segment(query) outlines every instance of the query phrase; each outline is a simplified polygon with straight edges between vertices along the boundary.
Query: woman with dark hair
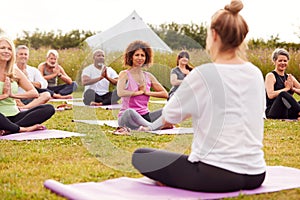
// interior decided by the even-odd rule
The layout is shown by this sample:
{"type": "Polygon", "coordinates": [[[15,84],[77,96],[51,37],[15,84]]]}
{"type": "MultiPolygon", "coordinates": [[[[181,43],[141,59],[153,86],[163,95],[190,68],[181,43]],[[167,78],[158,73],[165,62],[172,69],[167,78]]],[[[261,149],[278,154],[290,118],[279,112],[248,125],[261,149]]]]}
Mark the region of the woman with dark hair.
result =
{"type": "Polygon", "coordinates": [[[182,82],[183,80],[189,73],[192,69],[193,68],[189,66],[189,61],[190,57],[188,52],[186,51],[181,51],[177,56],[177,63],[175,68],[172,68],[170,75],[170,82],[172,86],[172,87],[169,92],[169,98],[167,99],[170,99],[173,94],[178,88],[182,82]]]}
{"type": "Polygon", "coordinates": [[[275,69],[267,74],[265,80],[265,84],[267,96],[267,100],[266,117],[272,119],[296,119],[300,120],[300,105],[293,97],[294,93],[300,94],[300,83],[296,80],[294,76],[285,72],[288,66],[288,62],[290,57],[288,52],[284,49],[279,48],[274,50],[272,54],[272,60],[275,66],[275,69]]]}
{"type": "Polygon", "coordinates": [[[132,164],[141,174],[155,180],[160,184],[183,189],[206,192],[227,192],[254,189],[260,187],[265,178],[266,170],[266,164],[264,158],[263,146],[265,94],[264,81],[261,71],[251,63],[243,59],[240,55],[242,46],[248,31],[248,25],[239,13],[243,6],[241,0],[232,0],[231,4],[218,11],[213,15],[207,37],[206,47],[213,62],[194,68],[183,81],[178,89],[163,109],[162,118],[165,123],[177,124],[188,118],[192,117],[194,136],[191,148],[191,153],[187,155],[181,153],[147,148],[136,149],[132,157],[132,164]]]}
{"type": "MultiPolygon", "coordinates": [[[[137,129],[141,126],[147,126],[151,124],[153,128],[152,130],[158,129],[163,124],[158,119],[161,115],[161,110],[150,112],[148,108],[148,104],[150,97],[167,98],[168,94],[165,89],[152,74],[143,70],[146,67],[150,67],[152,63],[153,56],[153,52],[151,48],[148,43],[139,40],[133,42],[129,44],[124,53],[124,66],[128,68],[128,69],[120,72],[118,81],[117,86],[117,91],[118,95],[122,100],[122,105],[120,111],[118,115],[118,122],[119,126],[123,127],[127,127],[131,129],[137,129]],[[157,122],[152,124],[153,121],[157,122]]],[[[121,132],[127,128],[116,130],[121,132]]]]}

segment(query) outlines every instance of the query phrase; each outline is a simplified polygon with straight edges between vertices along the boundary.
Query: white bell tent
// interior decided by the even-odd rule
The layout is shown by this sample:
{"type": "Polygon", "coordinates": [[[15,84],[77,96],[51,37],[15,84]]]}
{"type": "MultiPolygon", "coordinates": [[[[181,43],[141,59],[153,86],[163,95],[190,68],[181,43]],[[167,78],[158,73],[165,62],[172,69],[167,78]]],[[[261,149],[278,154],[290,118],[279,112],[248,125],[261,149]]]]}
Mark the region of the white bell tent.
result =
{"type": "Polygon", "coordinates": [[[149,27],[135,11],[120,22],[114,26],[107,30],[89,37],[85,40],[90,48],[94,50],[99,48],[104,50],[106,52],[124,51],[130,42],[137,40],[141,40],[149,43],[153,50],[156,51],[168,52],[171,53],[172,51],[170,47],[166,43],[160,39],[156,33],[149,27]]]}

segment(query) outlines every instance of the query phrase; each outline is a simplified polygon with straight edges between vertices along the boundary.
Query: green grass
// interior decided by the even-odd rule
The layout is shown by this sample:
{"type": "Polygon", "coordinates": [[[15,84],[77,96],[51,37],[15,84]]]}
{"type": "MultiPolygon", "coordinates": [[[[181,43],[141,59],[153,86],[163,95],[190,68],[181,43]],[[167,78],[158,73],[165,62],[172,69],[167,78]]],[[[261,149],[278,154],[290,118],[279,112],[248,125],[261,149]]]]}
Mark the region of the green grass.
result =
{"type": "MultiPolygon", "coordinates": [[[[85,133],[86,137],[77,137],[60,139],[25,141],[8,141],[0,140],[0,199],[62,199],[43,187],[44,180],[53,179],[68,184],[93,181],[97,182],[124,176],[135,177],[142,176],[136,172],[131,165],[131,155],[134,150],[139,147],[146,147],[161,148],[173,151],[180,152],[189,153],[192,135],[154,135],[145,133],[133,132],[133,136],[116,136],[111,133],[114,129],[107,126],[89,125],[81,123],[74,123],[71,119],[116,119],[117,112],[99,109],[94,109],[82,107],[74,107],[73,110],[58,112],[49,120],[45,124],[48,129],[57,129],[85,133]]],[[[275,120],[265,120],[265,132],[264,145],[265,158],[268,165],[280,165],[298,168],[300,169],[300,148],[299,144],[300,138],[300,122],[287,122],[275,120]]],[[[290,199],[295,200],[300,198],[300,189],[292,189],[273,193],[248,196],[240,196],[233,199],[290,199]]],[[[163,106],[158,104],[152,104],[150,109],[153,110],[163,106]]],[[[192,123],[188,121],[181,125],[187,126],[192,123]]],[[[60,103],[52,103],[56,106],[60,103]]]]}

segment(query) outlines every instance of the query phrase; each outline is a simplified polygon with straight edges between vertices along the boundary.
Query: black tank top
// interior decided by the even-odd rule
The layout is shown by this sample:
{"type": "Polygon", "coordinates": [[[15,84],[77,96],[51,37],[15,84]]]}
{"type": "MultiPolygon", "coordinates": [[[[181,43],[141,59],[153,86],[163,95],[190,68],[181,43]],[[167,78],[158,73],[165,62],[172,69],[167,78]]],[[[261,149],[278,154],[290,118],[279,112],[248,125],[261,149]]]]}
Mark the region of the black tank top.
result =
{"type": "MultiPolygon", "coordinates": [[[[279,90],[285,88],[285,84],[284,83],[287,79],[288,75],[285,73],[284,72],[284,76],[280,76],[277,72],[273,71],[271,72],[274,74],[276,81],[274,85],[274,91],[279,90]]],[[[267,114],[270,109],[273,103],[276,98],[270,99],[269,100],[268,95],[266,95],[266,112],[267,114]]],[[[290,93],[291,93],[291,91],[287,91],[290,93]]]]}

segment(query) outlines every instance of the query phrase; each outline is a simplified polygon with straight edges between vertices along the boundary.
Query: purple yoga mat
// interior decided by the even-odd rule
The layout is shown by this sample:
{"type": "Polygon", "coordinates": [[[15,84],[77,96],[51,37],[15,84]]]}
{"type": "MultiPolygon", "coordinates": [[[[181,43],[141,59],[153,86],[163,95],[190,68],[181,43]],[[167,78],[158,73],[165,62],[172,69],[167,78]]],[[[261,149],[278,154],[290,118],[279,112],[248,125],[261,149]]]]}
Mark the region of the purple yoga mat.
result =
{"type": "Polygon", "coordinates": [[[100,106],[88,106],[86,105],[82,102],[73,102],[73,104],[72,102],[73,106],[83,106],[91,108],[101,108],[107,110],[117,110],[121,108],[121,104],[104,105],[100,106]]]}
{"type": "Polygon", "coordinates": [[[44,130],[36,130],[38,131],[27,132],[12,134],[4,136],[0,136],[0,140],[16,140],[20,141],[25,140],[39,140],[44,139],[59,138],[63,138],[75,136],[83,136],[86,134],[75,133],[77,132],[71,132],[59,130],[50,130],[46,129],[44,130]]]}
{"type": "Polygon", "coordinates": [[[150,200],[157,199],[161,200],[178,199],[192,200],[201,199],[215,199],[235,197],[241,194],[249,195],[272,192],[300,187],[300,169],[281,166],[268,166],[266,178],[262,186],[256,189],[224,193],[212,193],[196,192],[168,187],[157,186],[153,181],[145,177],[141,178],[132,178],[124,177],[113,179],[98,183],[94,182],[79,183],[67,185],[50,179],[44,182],[44,186],[48,189],[60,196],[62,196],[68,199],[79,200],[105,199],[106,200],[114,199],[123,200],[150,200]]]}

